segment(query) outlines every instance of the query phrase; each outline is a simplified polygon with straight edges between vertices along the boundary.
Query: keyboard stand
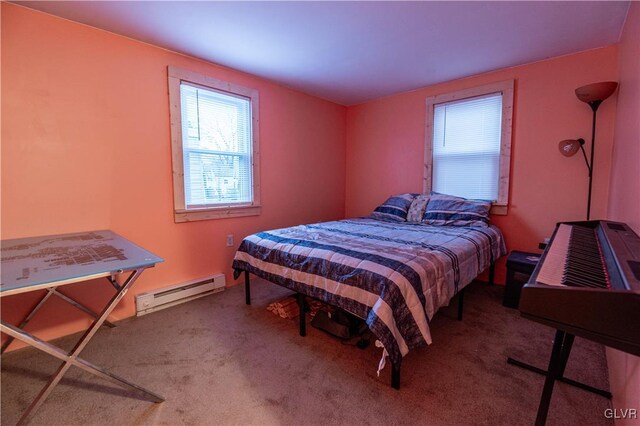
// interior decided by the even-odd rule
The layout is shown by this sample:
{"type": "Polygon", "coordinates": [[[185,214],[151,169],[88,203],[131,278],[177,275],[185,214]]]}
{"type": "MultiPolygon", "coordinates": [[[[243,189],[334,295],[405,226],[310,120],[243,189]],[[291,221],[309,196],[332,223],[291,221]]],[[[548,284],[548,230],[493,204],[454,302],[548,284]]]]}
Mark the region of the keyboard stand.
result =
{"type": "Polygon", "coordinates": [[[575,336],[557,329],[550,358],[548,369],[544,370],[529,364],[514,359],[508,356],[506,363],[546,376],[545,382],[540,402],[536,420],[536,426],[541,426],[545,424],[555,381],[559,381],[595,394],[611,399],[613,395],[608,391],[593,387],[571,379],[564,377],[565,368],[568,360],[575,336]]]}

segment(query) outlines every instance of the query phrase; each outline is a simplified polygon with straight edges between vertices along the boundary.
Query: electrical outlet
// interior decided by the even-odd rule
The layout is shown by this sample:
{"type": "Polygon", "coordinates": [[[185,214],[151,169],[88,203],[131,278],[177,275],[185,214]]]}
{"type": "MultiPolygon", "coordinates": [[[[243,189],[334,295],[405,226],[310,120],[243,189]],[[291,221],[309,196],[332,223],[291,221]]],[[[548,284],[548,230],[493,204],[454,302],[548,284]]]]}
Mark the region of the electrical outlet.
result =
{"type": "Polygon", "coordinates": [[[226,240],[226,246],[228,247],[232,247],[234,244],[234,238],[233,234],[228,234],[226,240]]]}

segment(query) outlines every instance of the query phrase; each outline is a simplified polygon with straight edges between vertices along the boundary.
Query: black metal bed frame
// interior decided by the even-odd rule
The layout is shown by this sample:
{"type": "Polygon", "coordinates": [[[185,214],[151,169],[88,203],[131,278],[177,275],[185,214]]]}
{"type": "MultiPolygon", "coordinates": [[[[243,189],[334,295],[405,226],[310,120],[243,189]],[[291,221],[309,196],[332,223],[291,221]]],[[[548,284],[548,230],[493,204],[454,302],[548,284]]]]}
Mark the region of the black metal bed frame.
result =
{"type": "MultiPolygon", "coordinates": [[[[306,337],[306,318],[305,311],[306,307],[305,296],[303,293],[296,292],[297,302],[300,310],[299,321],[299,336],[306,337]]],[[[400,380],[401,360],[396,363],[391,362],[391,387],[399,391],[400,387],[400,380]]],[[[250,273],[248,271],[244,271],[245,277],[245,301],[246,305],[251,305],[250,273]]],[[[457,319],[462,322],[463,312],[465,287],[458,292],[458,308],[457,319]]],[[[489,284],[494,285],[495,267],[495,262],[490,264],[489,271],[489,284]]]]}

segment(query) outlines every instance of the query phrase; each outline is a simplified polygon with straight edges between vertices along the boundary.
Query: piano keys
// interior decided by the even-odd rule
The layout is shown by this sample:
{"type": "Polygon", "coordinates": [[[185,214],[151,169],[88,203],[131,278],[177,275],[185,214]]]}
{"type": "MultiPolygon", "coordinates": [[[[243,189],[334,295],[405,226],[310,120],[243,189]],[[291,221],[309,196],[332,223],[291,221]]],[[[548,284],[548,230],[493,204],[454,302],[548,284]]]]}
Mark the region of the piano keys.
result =
{"type": "Polygon", "coordinates": [[[590,221],[586,222],[562,223],[558,225],[546,250],[528,282],[523,288],[520,303],[520,310],[523,317],[548,325],[552,327],[635,355],[640,356],[640,261],[640,238],[625,224],[606,221],[590,221]]]}
{"type": "MultiPolygon", "coordinates": [[[[560,380],[601,395],[611,395],[605,392],[563,377],[575,335],[579,336],[640,357],[640,239],[626,224],[608,221],[565,222],[558,224],[550,241],[528,283],[523,287],[519,308],[523,317],[556,328],[556,334],[545,381],[535,424],[541,426],[545,423],[555,380],[560,380]]],[[[509,359],[510,363],[539,372],[537,368],[509,359]]]]}

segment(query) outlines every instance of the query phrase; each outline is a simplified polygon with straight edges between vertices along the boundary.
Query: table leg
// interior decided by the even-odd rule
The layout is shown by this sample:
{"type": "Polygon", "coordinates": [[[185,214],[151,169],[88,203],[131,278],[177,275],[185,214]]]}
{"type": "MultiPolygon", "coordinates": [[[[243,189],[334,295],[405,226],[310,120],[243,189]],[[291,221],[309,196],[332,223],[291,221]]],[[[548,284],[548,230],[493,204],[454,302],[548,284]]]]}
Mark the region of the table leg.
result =
{"type": "MultiPolygon", "coordinates": [[[[93,317],[96,318],[99,316],[97,314],[79,302],[64,294],[55,288],[49,290],[53,292],[53,294],[67,302],[80,310],[93,317]]],[[[106,320],[105,320],[103,324],[113,329],[116,325],[106,320]]]]}
{"type": "Polygon", "coordinates": [[[27,343],[31,346],[59,359],[63,361],[69,361],[75,366],[89,373],[128,388],[141,394],[154,402],[160,402],[164,400],[161,396],[154,393],[144,388],[134,384],[83,359],[79,358],[71,359],[67,353],[59,348],[23,331],[12,325],[0,321],[0,327],[3,332],[27,343]]]}
{"type": "MultiPolygon", "coordinates": [[[[23,329],[26,325],[33,317],[51,295],[55,295],[65,301],[82,311],[91,316],[97,318],[98,314],[97,314],[79,302],[64,294],[55,288],[48,288],[46,293],[43,297],[36,305],[24,320],[20,324],[17,328],[23,329]]],[[[7,347],[13,342],[14,338],[13,336],[9,336],[5,341],[0,349],[0,354],[4,353],[7,347]]],[[[106,320],[105,320],[103,324],[111,328],[117,327],[116,325],[106,320]]]]}
{"type": "MultiPolygon", "coordinates": [[[[25,327],[28,322],[32,319],[35,314],[43,305],[53,293],[48,288],[46,293],[34,307],[24,320],[22,321],[18,327],[21,329],[25,327]]],[[[2,354],[15,338],[13,336],[9,336],[5,341],[0,349],[0,354],[2,354]]]]}
{"type": "Polygon", "coordinates": [[[2,331],[9,333],[41,350],[64,360],[60,366],[34,400],[20,419],[19,424],[26,423],[48,396],[71,366],[75,365],[87,371],[148,395],[155,402],[161,402],[163,398],[145,389],[132,384],[116,376],[106,372],[77,357],[98,330],[111,312],[138,278],[144,269],[139,269],[133,271],[122,286],[120,290],[115,294],[90,327],[71,350],[68,355],[54,346],[35,338],[27,333],[7,324],[0,323],[2,331]]]}
{"type": "Polygon", "coordinates": [[[117,281],[115,275],[111,275],[113,276],[106,277],[106,278],[109,282],[116,290],[120,290],[121,287],[117,281]]]}

